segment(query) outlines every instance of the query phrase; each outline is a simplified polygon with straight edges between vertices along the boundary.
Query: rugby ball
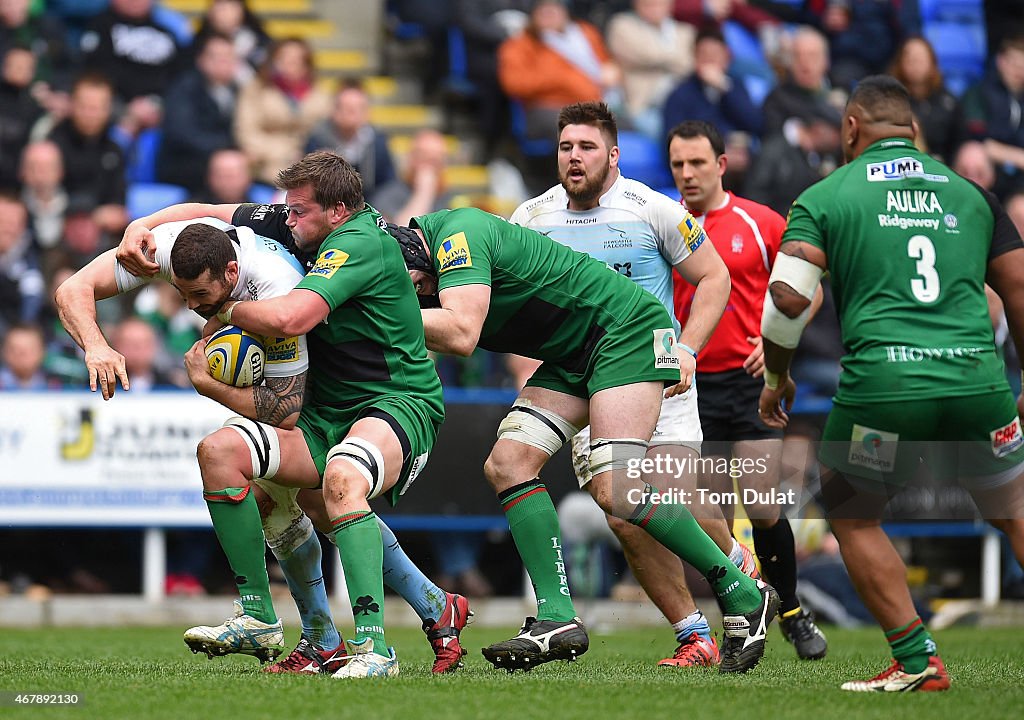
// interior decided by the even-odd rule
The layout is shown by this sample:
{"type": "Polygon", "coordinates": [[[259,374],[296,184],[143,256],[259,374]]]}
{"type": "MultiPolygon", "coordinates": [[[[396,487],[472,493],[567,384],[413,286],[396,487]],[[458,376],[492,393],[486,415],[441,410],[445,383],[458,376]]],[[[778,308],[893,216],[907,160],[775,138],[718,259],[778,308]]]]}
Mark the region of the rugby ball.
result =
{"type": "Polygon", "coordinates": [[[221,382],[238,387],[247,387],[260,384],[263,378],[263,371],[266,357],[264,343],[261,337],[242,330],[229,324],[216,332],[210,338],[205,349],[209,364],[211,375],[221,382]]]}

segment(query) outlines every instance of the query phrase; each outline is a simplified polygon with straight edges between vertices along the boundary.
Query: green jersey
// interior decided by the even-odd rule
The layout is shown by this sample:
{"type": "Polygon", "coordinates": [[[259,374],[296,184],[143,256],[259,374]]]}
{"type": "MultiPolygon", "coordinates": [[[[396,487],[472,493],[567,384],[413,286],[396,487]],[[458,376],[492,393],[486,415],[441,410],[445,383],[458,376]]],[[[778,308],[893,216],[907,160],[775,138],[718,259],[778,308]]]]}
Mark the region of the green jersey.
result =
{"type": "Polygon", "coordinates": [[[1002,363],[996,352],[984,287],[988,260],[1022,244],[1019,237],[994,197],[914,147],[908,139],[887,139],[871,145],[861,156],[803,192],[792,206],[782,242],[805,241],[825,251],[846,350],[836,401],[876,402],[978,394],[1006,388],[1002,363]]]}
{"type": "Polygon", "coordinates": [[[354,215],[325,239],[311,268],[296,287],[317,292],[332,309],[327,318],[307,335],[310,353],[310,387],[306,405],[346,409],[370,405],[381,397],[398,396],[422,403],[430,420],[440,424],[444,415],[441,387],[434,365],[427,354],[419,304],[398,245],[386,231],[383,218],[370,207],[354,215]]]}
{"type": "MultiPolygon", "coordinates": [[[[586,366],[603,336],[638,317],[638,311],[658,302],[655,297],[603,263],[536,232],[474,208],[439,211],[414,219],[414,226],[422,229],[438,272],[438,291],[457,286],[483,283],[491,287],[490,305],[478,345],[486,350],[519,354],[570,369],[586,366]]],[[[664,322],[659,326],[671,333],[672,321],[664,311],[664,322]]]]}

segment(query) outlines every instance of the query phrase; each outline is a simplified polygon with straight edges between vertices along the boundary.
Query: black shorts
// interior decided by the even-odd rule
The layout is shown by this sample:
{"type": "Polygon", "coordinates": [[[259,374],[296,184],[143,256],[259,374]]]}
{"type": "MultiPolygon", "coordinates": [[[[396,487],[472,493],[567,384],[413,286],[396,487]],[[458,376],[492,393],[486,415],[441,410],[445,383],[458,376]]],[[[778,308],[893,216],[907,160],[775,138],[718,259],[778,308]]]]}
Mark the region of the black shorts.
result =
{"type": "Polygon", "coordinates": [[[766,426],[759,417],[758,404],[764,380],[750,376],[741,369],[712,373],[695,373],[698,392],[698,411],[704,439],[703,455],[719,455],[728,451],[728,447],[709,445],[709,443],[730,443],[742,440],[778,439],[783,436],[783,431],[766,426]]]}

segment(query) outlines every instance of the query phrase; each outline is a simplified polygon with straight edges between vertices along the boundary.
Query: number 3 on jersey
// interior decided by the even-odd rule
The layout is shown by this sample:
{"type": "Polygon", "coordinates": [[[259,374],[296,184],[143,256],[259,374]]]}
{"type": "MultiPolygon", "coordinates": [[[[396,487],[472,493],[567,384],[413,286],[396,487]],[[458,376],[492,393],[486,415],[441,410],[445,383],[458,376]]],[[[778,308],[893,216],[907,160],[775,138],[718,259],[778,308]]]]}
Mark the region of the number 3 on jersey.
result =
{"type": "Polygon", "coordinates": [[[936,257],[934,245],[930,239],[923,235],[915,235],[909,239],[907,248],[908,256],[916,260],[916,271],[918,276],[910,280],[911,289],[916,299],[922,303],[929,304],[934,302],[938,299],[940,291],[940,280],[935,268],[936,257]]]}

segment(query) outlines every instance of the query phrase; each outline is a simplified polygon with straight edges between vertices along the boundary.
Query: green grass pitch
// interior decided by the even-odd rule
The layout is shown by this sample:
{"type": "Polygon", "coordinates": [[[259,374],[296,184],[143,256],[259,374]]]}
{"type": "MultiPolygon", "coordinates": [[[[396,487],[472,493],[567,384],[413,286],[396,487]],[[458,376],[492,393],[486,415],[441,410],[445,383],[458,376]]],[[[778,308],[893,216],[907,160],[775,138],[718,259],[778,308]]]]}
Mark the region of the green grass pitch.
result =
{"type": "Polygon", "coordinates": [[[724,677],[711,670],[682,671],[655,667],[655,662],[674,646],[667,628],[647,628],[592,635],[591,651],[575,664],[551,663],[528,673],[495,671],[480,655],[480,646],[509,637],[509,630],[476,629],[471,625],[462,636],[469,653],[465,668],[450,677],[430,676],[431,655],[423,634],[411,629],[393,629],[388,639],[398,647],[402,676],[388,680],[337,681],[325,676],[270,676],[258,673],[259,663],[250,657],[208,658],[190,653],[181,640],[181,628],[1,630],[0,692],[82,693],[82,704],[75,707],[17,707],[7,698],[0,712],[2,718],[148,719],[201,720],[396,718],[539,718],[545,720],[623,718],[713,718],[723,720],[750,718],[814,718],[825,720],[852,718],[954,718],[958,720],[1024,717],[1024,645],[1018,628],[996,629],[954,628],[935,635],[954,683],[948,693],[917,693],[905,696],[849,694],[837,689],[841,681],[873,675],[887,664],[886,646],[879,630],[829,630],[829,657],[820,662],[800,662],[773,626],[765,659],[750,675],[724,677]]]}

